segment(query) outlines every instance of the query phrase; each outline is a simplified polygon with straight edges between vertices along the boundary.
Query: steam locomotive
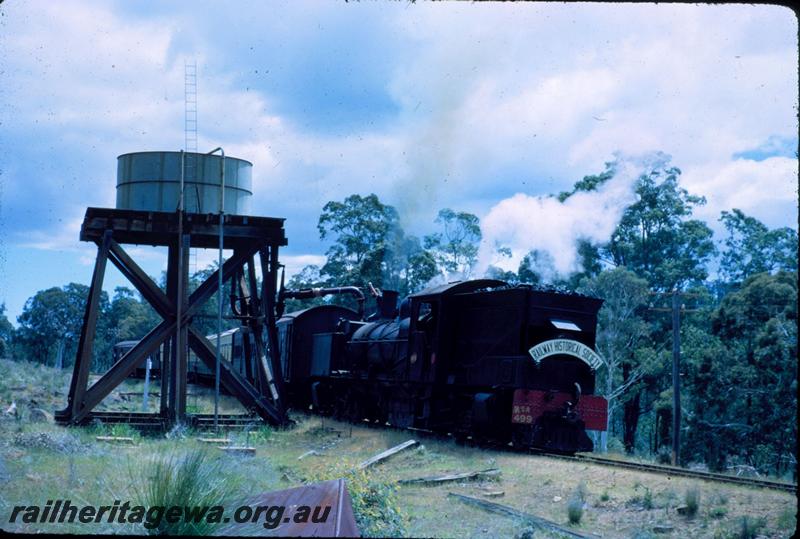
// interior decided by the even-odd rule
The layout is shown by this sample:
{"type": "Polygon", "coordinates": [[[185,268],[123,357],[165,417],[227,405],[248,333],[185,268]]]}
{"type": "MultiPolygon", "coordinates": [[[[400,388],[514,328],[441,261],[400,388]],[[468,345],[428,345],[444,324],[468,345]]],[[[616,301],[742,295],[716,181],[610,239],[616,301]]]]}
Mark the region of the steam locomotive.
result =
{"type": "MultiPolygon", "coordinates": [[[[358,311],[331,303],[281,315],[277,323],[280,360],[288,406],[353,421],[368,421],[494,441],[516,447],[571,453],[594,449],[586,430],[606,430],[608,402],[595,394],[595,373],[602,360],[595,351],[597,315],[603,300],[576,294],[542,290],[491,279],[454,282],[425,290],[398,302],[397,292],[372,290],[378,308],[368,318],[363,316],[364,295],[356,288],[282,291],[278,306],[287,298],[306,298],[333,293],[353,293],[360,304],[358,311]]],[[[253,370],[244,360],[242,328],[223,333],[221,355],[244,375],[253,370]]],[[[201,382],[214,379],[203,363],[190,356],[189,378],[201,382]]]]}
{"type": "Polygon", "coordinates": [[[376,293],[377,311],[364,322],[355,311],[332,305],[318,306],[280,317],[278,326],[281,362],[290,405],[350,420],[366,420],[506,443],[569,453],[594,449],[586,430],[606,430],[607,400],[595,394],[595,372],[602,360],[594,350],[598,311],[603,301],[586,296],[533,289],[529,286],[511,286],[500,280],[482,279],[445,284],[410,296],[397,306],[397,292],[376,293]]]}

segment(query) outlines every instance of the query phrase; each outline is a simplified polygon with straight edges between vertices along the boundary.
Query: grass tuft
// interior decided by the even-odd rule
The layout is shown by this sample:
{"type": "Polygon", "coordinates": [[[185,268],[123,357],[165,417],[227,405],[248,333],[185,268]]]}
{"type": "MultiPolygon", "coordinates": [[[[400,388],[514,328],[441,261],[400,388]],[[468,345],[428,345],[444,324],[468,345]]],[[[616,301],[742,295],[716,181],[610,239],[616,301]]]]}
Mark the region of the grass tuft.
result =
{"type": "Polygon", "coordinates": [[[754,539],[758,536],[761,529],[766,526],[766,521],[763,517],[755,518],[744,515],[739,521],[738,529],[734,536],[738,539],[754,539]]]}
{"type": "MultiPolygon", "coordinates": [[[[135,470],[129,467],[129,476],[131,480],[133,492],[138,504],[148,507],[204,507],[223,506],[233,497],[233,485],[225,479],[224,470],[219,460],[213,460],[205,449],[195,449],[180,454],[176,448],[157,455],[141,469],[135,470]]],[[[142,523],[150,535],[210,535],[217,526],[203,519],[199,522],[185,522],[181,519],[174,523],[169,523],[163,518],[159,519],[153,518],[142,523]]]]}
{"type": "Polygon", "coordinates": [[[688,517],[694,517],[697,513],[699,508],[700,498],[700,490],[696,487],[691,487],[686,491],[684,500],[685,500],[686,510],[688,517]]]}
{"type": "Polygon", "coordinates": [[[567,504],[567,513],[570,524],[576,524],[580,523],[583,513],[583,508],[588,495],[588,490],[585,482],[581,481],[577,486],[571,498],[567,504]]]}
{"type": "Polygon", "coordinates": [[[583,512],[583,501],[576,495],[571,498],[566,505],[568,518],[570,524],[579,524],[582,518],[583,512]]]}

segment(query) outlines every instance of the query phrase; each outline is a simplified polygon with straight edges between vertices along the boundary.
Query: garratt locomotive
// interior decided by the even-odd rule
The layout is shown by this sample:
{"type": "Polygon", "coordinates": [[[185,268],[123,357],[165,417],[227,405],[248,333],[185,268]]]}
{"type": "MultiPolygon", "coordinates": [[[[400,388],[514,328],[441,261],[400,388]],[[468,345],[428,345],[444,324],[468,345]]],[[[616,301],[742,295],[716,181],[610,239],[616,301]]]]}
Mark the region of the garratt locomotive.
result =
{"type": "MultiPolygon", "coordinates": [[[[607,402],[595,394],[595,371],[602,360],[594,351],[598,311],[603,301],[582,295],[539,290],[528,286],[510,286],[502,281],[485,279],[451,283],[414,294],[397,306],[397,294],[389,291],[376,294],[378,311],[363,322],[354,311],[330,305],[315,307],[283,316],[278,322],[281,361],[290,405],[355,421],[366,419],[399,427],[411,427],[499,442],[563,452],[592,451],[593,445],[585,430],[606,430],[607,402]]],[[[297,291],[293,297],[309,297],[309,291],[297,291]]]]}

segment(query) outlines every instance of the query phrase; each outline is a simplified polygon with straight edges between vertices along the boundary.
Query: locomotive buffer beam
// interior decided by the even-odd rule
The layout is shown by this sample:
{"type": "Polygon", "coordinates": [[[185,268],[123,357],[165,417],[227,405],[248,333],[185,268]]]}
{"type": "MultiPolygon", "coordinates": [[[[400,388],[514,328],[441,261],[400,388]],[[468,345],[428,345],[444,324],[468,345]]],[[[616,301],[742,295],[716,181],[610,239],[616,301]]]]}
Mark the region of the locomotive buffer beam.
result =
{"type": "MultiPolygon", "coordinates": [[[[218,289],[219,268],[187,297],[185,288],[188,277],[188,257],[190,247],[207,247],[211,237],[216,236],[220,221],[213,223],[214,216],[186,216],[185,234],[177,241],[176,225],[179,214],[88,208],[81,232],[81,239],[98,244],[98,252],[91,282],[66,409],[56,412],[57,421],[66,424],[78,424],[90,419],[93,409],[131,374],[143,360],[164,344],[165,357],[162,363],[161,411],[153,418],[160,417],[168,425],[186,421],[186,385],[189,347],[214,371],[216,350],[192,325],[192,317],[218,289]],[[91,386],[87,388],[92,360],[100,296],[108,259],[112,262],[151,305],[163,320],[122,357],[91,386]],[[167,293],[163,292],[123,249],[119,242],[141,244],[168,246],[167,293]],[[179,267],[184,273],[179,280],[179,267]]],[[[276,330],[270,331],[270,324],[274,326],[274,313],[263,312],[274,307],[278,245],[286,245],[281,219],[238,216],[226,216],[223,225],[228,233],[228,221],[232,221],[225,247],[235,251],[221,267],[223,282],[242,274],[245,266],[255,284],[254,258],[257,253],[261,260],[264,296],[261,301],[254,295],[247,303],[248,321],[262,359],[257,365],[256,387],[245,377],[234,371],[227,361],[221,361],[221,383],[249,409],[273,425],[284,425],[288,420],[283,404],[276,330]],[[266,322],[270,345],[268,351],[263,345],[260,319],[266,322]]]]}

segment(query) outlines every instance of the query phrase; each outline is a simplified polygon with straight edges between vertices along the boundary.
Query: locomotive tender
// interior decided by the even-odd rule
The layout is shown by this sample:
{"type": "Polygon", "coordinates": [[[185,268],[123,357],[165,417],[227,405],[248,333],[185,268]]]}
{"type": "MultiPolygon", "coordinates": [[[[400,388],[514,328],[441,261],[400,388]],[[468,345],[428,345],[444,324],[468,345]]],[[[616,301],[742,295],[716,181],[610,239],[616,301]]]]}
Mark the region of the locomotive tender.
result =
{"type": "MultiPolygon", "coordinates": [[[[351,421],[365,420],[400,427],[409,427],[504,443],[513,442],[514,448],[531,448],[570,453],[593,450],[593,444],[585,430],[607,430],[607,401],[595,393],[595,372],[603,360],[594,352],[598,311],[603,300],[576,294],[536,289],[526,285],[511,286],[501,280],[484,279],[455,282],[425,290],[402,300],[398,310],[396,292],[386,290],[376,294],[377,311],[363,320],[363,294],[359,301],[359,311],[329,303],[286,314],[277,321],[278,343],[287,405],[351,421]]],[[[222,358],[241,374],[250,378],[254,368],[245,361],[246,329],[238,328],[222,333],[222,358]]],[[[191,353],[188,376],[196,382],[213,383],[213,373],[191,353]]],[[[281,297],[309,298],[319,294],[319,290],[281,291],[281,297]]],[[[324,293],[353,292],[353,286],[340,289],[322,289],[324,293]]]]}

